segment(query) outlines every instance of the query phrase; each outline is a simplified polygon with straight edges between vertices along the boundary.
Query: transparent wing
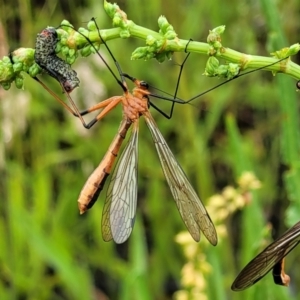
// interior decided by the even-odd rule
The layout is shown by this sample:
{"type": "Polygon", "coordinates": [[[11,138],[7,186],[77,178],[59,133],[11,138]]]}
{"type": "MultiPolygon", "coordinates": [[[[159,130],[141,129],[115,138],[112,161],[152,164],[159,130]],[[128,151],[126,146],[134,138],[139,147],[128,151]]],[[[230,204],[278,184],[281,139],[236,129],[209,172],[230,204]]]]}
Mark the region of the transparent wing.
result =
{"type": "Polygon", "coordinates": [[[166,178],[172,194],[177,205],[178,209],[185,224],[191,235],[195,241],[200,241],[200,229],[212,245],[217,245],[217,235],[213,224],[205,208],[188,180],[184,172],[176,160],[158,128],[150,112],[149,111],[144,114],[148,127],[150,131],[157,150],[164,174],[166,178]]]}
{"type": "Polygon", "coordinates": [[[137,195],[137,171],[138,149],[138,119],[133,125],[131,136],[114,170],[108,188],[102,216],[102,233],[104,241],[108,241],[112,239],[117,243],[122,243],[126,241],[130,235],[134,224],[136,211],[137,195]]]}
{"type": "Polygon", "coordinates": [[[249,287],[258,281],[263,277],[279,262],[300,242],[300,221],[287,231],[278,239],[271,244],[266,248],[251,261],[247,264],[245,268],[241,271],[233,283],[231,288],[236,291],[243,290],[249,287]]]}

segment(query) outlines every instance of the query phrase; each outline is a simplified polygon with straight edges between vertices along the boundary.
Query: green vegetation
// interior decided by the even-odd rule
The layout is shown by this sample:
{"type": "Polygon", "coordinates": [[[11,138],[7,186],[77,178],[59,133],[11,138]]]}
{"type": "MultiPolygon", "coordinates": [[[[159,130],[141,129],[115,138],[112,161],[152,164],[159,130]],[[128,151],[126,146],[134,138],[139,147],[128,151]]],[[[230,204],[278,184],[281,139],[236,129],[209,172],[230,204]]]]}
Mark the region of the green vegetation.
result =
{"type": "MultiPolygon", "coordinates": [[[[207,206],[216,225],[220,241],[216,247],[211,247],[203,237],[199,244],[189,240],[162,172],[150,134],[141,119],[139,146],[139,193],[136,225],[128,243],[121,245],[102,242],[100,225],[105,192],[103,191],[94,207],[84,215],[79,216],[76,200],[86,179],[104,155],[121,121],[121,108],[117,109],[88,131],[28,75],[23,72],[14,77],[20,65],[13,72],[12,79],[21,90],[5,85],[9,90],[0,89],[1,108],[0,163],[1,180],[0,229],[0,299],[103,299],[104,293],[110,299],[258,299],[299,299],[297,247],[288,257],[286,271],[291,277],[291,289],[273,285],[271,273],[247,291],[237,293],[230,290],[231,284],[242,267],[271,241],[270,220],[274,225],[277,236],[300,219],[299,108],[294,78],[300,79],[299,65],[286,60],[283,64],[285,74],[258,71],[231,82],[183,106],[176,104],[173,118],[169,121],[152,109],[153,114],[162,133],[203,201],[207,206]]],[[[108,43],[123,71],[169,93],[174,94],[180,63],[185,59],[184,48],[190,38],[196,41],[183,71],[178,96],[186,100],[221,82],[219,78],[209,78],[203,75],[207,66],[207,52],[211,50],[206,38],[210,29],[226,24],[221,43],[229,52],[219,52],[220,65],[226,65],[225,59],[246,68],[257,68],[276,61],[268,55],[291,45],[297,49],[299,27],[298,22],[299,3],[295,0],[274,2],[265,0],[253,3],[248,1],[233,1],[226,7],[222,1],[150,1],[146,4],[136,0],[119,1],[119,5],[138,28],[128,37],[127,27],[112,29],[111,20],[104,11],[101,1],[64,1],[65,5],[58,1],[45,1],[44,6],[38,6],[30,0],[20,2],[19,14],[14,14],[16,4],[0,2],[0,21],[1,59],[10,51],[24,46],[32,57],[36,34],[48,26],[58,27],[64,19],[77,27],[87,28],[86,22],[95,16],[101,31],[111,33],[108,43]],[[131,60],[132,53],[139,47],[145,47],[145,36],[137,36],[141,29],[158,33],[158,18],[163,35],[173,38],[173,33],[160,14],[164,14],[182,43],[170,60],[161,64],[156,60],[131,60]],[[257,58],[256,65],[245,64],[243,52],[257,58]],[[117,38],[121,29],[123,39],[117,38]]],[[[85,108],[122,91],[98,57],[92,55],[86,58],[78,57],[73,65],[81,81],[80,86],[71,95],[80,108],[85,108]]],[[[59,84],[44,73],[37,76],[63,97],[59,84]]],[[[171,104],[154,98],[154,103],[167,112],[171,104]]],[[[147,39],[148,45],[159,45],[158,40],[147,39]]],[[[106,60],[114,67],[109,55],[103,50],[106,60]]],[[[274,65],[271,70],[278,71],[278,66],[274,65]]],[[[39,70],[31,69],[34,76],[39,70]]],[[[283,56],[284,50],[276,55],[283,56]]]]}

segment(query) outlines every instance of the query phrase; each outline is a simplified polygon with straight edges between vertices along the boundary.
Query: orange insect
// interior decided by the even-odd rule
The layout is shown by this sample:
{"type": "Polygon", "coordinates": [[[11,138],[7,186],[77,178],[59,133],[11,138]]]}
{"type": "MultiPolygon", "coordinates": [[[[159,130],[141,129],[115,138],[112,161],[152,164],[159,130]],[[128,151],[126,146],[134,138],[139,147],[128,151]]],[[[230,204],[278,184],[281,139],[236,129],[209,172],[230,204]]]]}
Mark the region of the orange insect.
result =
{"type": "Polygon", "coordinates": [[[251,286],[257,282],[261,279],[273,268],[273,278],[275,283],[281,285],[288,286],[290,281],[290,277],[284,272],[284,257],[298,245],[300,241],[300,221],[291,228],[285,232],[282,236],[272,243],[259,254],[251,261],[247,264],[245,268],[241,271],[231,286],[232,290],[236,291],[240,291],[245,289],[251,286]]]}
{"type": "MultiPolygon", "coordinates": [[[[204,206],[193,189],[186,176],[171,151],[159,130],[148,108],[148,99],[149,93],[147,83],[130,77],[126,75],[136,86],[131,94],[126,90],[123,96],[113,97],[107,100],[107,104],[113,107],[120,102],[123,104],[123,119],[118,133],[104,158],[100,164],[90,177],[82,190],[78,200],[81,214],[96,200],[105,180],[110,172],[113,162],[127,131],[131,124],[133,125],[132,134],[113,173],[108,189],[103,212],[102,225],[102,232],[104,240],[108,241],[112,239],[117,243],[121,243],[127,240],[132,230],[135,218],[137,197],[137,175],[138,137],[139,119],[141,115],[144,116],[147,125],[150,131],[157,150],[164,173],[179,211],[184,222],[191,235],[196,241],[200,241],[200,229],[213,245],[217,245],[217,235],[213,224],[204,206]]],[[[123,85],[126,86],[125,80],[123,85]]]]}

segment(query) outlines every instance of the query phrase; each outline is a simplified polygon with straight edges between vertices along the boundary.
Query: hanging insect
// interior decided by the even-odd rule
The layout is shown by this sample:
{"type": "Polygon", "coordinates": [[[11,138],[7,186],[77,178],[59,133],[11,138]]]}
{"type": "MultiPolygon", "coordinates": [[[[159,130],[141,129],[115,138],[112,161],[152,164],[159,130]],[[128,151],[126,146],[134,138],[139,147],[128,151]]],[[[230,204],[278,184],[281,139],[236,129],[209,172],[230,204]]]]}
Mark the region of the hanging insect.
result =
{"type": "MultiPolygon", "coordinates": [[[[99,103],[84,112],[86,113],[103,108],[95,120],[99,120],[118,104],[121,103],[123,108],[123,119],[119,131],[102,161],[87,181],[81,192],[78,200],[80,212],[85,212],[97,199],[106,179],[109,174],[122,142],[130,126],[134,126],[129,140],[112,175],[108,188],[103,212],[102,223],[102,234],[105,241],[113,240],[117,243],[122,243],[126,241],[130,235],[133,227],[136,213],[137,193],[137,176],[138,138],[139,118],[143,116],[150,131],[158,153],[163,170],[178,209],[185,224],[191,235],[196,241],[200,241],[200,231],[202,231],[211,244],[217,245],[217,235],[213,224],[206,210],[171,151],[159,130],[149,110],[151,103],[149,99],[150,93],[148,84],[123,73],[119,65],[107,45],[102,39],[98,26],[96,24],[100,38],[112,57],[117,66],[121,80],[122,88],[124,92],[122,96],[114,96],[99,103]],[[128,90],[125,77],[131,80],[136,85],[131,94],[128,90]]],[[[176,97],[176,93],[174,99],[170,99],[174,102],[176,97]]]]}

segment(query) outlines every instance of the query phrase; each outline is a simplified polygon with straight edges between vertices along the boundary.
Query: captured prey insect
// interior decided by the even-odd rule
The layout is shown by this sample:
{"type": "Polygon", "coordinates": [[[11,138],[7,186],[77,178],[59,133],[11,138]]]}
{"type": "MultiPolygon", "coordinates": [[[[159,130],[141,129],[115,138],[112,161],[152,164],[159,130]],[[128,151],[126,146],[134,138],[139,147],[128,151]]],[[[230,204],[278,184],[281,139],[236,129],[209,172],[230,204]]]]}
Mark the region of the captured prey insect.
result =
{"type": "Polygon", "coordinates": [[[273,268],[273,278],[275,283],[281,285],[288,286],[290,281],[290,277],[284,272],[284,257],[298,245],[300,241],[300,221],[293,226],[293,227],[288,230],[279,238],[272,243],[259,254],[251,261],[247,264],[245,268],[241,271],[231,286],[232,290],[236,291],[240,291],[245,289],[251,286],[257,282],[262,278],[273,268]]]}
{"type": "Polygon", "coordinates": [[[79,117],[84,127],[87,127],[83,118],[76,105],[69,94],[77,87],[79,86],[80,80],[78,79],[76,71],[73,70],[69,64],[56,55],[55,51],[56,45],[58,41],[58,36],[55,28],[49,27],[41,31],[37,36],[36,42],[34,58],[36,63],[52,77],[60,83],[64,93],[65,93],[72,107],[70,107],[62,100],[38,78],[34,77],[35,80],[39,83],[62,105],[71,113],[75,116],[79,117]]]}
{"type": "MultiPolygon", "coordinates": [[[[149,96],[157,96],[150,93],[148,84],[123,73],[119,65],[108,47],[101,37],[99,28],[95,22],[101,39],[116,64],[121,80],[116,76],[97,50],[98,55],[105,63],[123,90],[123,95],[109,98],[80,113],[80,117],[95,110],[102,110],[86,127],[90,128],[121,102],[123,109],[123,118],[119,130],[102,161],[88,179],[81,192],[78,200],[80,213],[83,213],[92,206],[97,199],[105,183],[128,130],[132,127],[131,136],[113,172],[108,188],[102,216],[102,234],[105,241],[113,240],[117,243],[124,243],[131,234],[135,219],[137,199],[137,174],[139,118],[143,116],[149,129],[156,147],[163,171],[178,209],[187,228],[195,241],[200,241],[200,230],[213,246],[217,244],[217,235],[214,225],[201,201],[194,190],[187,177],[175,158],[158,128],[149,110],[149,106],[155,106],[149,101],[149,96]],[[135,86],[131,94],[128,89],[125,78],[131,80],[135,86]]],[[[173,102],[184,102],[176,97],[176,93],[174,98],[164,98],[173,102]]],[[[53,76],[65,87],[58,76],[53,76]]],[[[74,110],[73,114],[77,115],[78,110],[74,110]]],[[[89,39],[82,34],[86,39],[93,46],[89,39]]]]}
{"type": "Polygon", "coordinates": [[[78,86],[80,82],[75,71],[70,68],[72,67],[56,55],[55,51],[56,45],[58,41],[58,36],[56,31],[54,27],[50,27],[45,29],[37,35],[35,50],[34,58],[37,64],[45,70],[51,76],[58,80],[62,85],[64,90],[69,93],[76,87],[78,86]]]}

